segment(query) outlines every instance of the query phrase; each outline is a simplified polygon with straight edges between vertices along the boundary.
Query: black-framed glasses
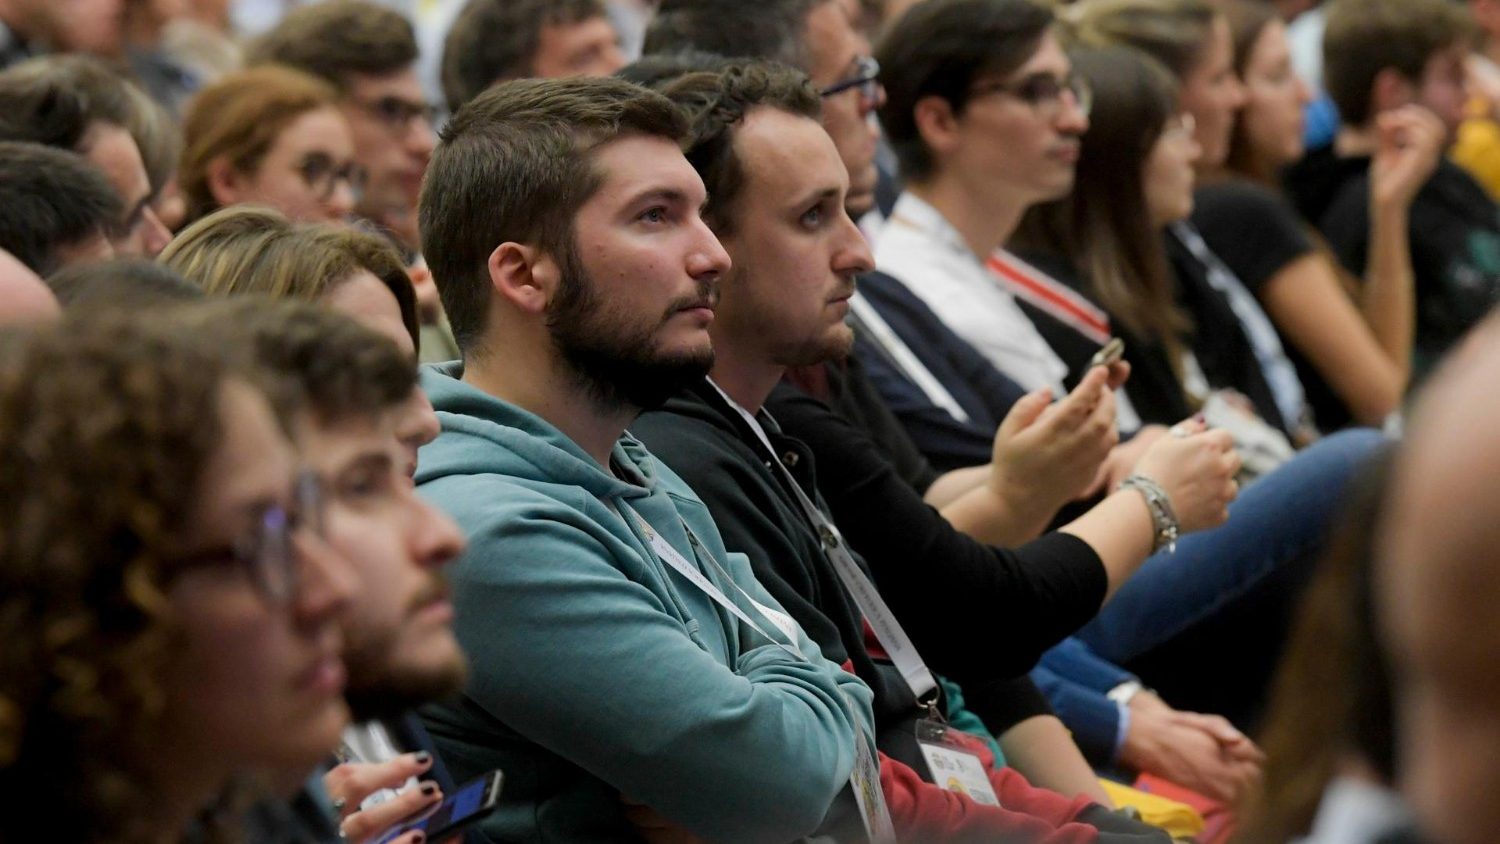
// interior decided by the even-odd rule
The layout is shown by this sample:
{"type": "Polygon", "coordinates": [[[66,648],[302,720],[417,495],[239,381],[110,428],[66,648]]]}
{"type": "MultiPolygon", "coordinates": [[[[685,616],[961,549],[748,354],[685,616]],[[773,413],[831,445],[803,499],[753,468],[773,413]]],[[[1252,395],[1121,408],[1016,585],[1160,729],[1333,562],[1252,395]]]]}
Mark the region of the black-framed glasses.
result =
{"type": "Polygon", "coordinates": [[[304,157],[296,167],[296,171],[308,187],[313,190],[320,200],[326,202],[333,196],[337,186],[340,182],[347,184],[357,203],[362,193],[367,179],[366,170],[351,160],[339,166],[329,154],[318,152],[313,152],[304,157]]]}
{"type": "Polygon", "coordinates": [[[390,95],[371,100],[351,97],[349,101],[374,116],[389,129],[397,133],[409,130],[413,122],[419,118],[423,119],[428,127],[435,125],[438,111],[435,107],[427,103],[390,95]]]}
{"type": "Polygon", "coordinates": [[[819,91],[820,96],[825,98],[837,95],[853,88],[859,88],[861,99],[868,103],[875,103],[879,96],[879,79],[880,67],[878,61],[872,57],[862,56],[855,60],[855,75],[825,87],[819,91]]]}
{"type": "Polygon", "coordinates": [[[1050,74],[1042,73],[1026,77],[1016,82],[995,82],[979,84],[971,88],[968,95],[971,99],[995,93],[1002,93],[1015,98],[1029,105],[1039,117],[1050,120],[1055,118],[1060,112],[1064,95],[1071,96],[1075,106],[1086,118],[1090,112],[1093,100],[1092,89],[1083,77],[1072,74],[1062,78],[1050,74]]]}
{"type": "Polygon", "coordinates": [[[178,572],[228,563],[238,567],[267,601],[274,606],[286,606],[291,602],[300,584],[299,557],[294,545],[295,534],[306,528],[321,537],[324,533],[324,496],[320,480],[312,471],[299,473],[294,486],[294,505],[290,509],[271,504],[259,514],[254,528],[234,541],[176,558],[171,562],[178,572]]]}

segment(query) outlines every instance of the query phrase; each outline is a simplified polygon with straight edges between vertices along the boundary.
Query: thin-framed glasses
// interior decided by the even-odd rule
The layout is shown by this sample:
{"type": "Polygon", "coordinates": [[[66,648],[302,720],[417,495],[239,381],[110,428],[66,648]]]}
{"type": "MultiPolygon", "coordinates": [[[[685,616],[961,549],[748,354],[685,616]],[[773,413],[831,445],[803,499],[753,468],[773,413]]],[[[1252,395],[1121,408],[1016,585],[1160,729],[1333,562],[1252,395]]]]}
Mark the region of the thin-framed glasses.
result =
{"type": "Polygon", "coordinates": [[[1032,108],[1038,116],[1049,120],[1054,118],[1060,113],[1064,95],[1070,96],[1076,108],[1086,117],[1090,113],[1093,101],[1093,91],[1083,77],[1071,74],[1064,78],[1043,73],[1026,77],[1016,82],[998,81],[976,85],[968,91],[970,99],[997,93],[1002,93],[1020,100],[1032,108]]]}
{"type": "Polygon", "coordinates": [[[396,96],[385,96],[372,100],[350,97],[348,101],[374,116],[390,130],[399,133],[407,131],[416,119],[422,118],[429,127],[434,126],[437,115],[437,109],[428,103],[410,100],[396,96]]]}
{"type": "Polygon", "coordinates": [[[306,528],[321,537],[324,533],[324,497],[321,483],[315,473],[308,471],[299,474],[294,485],[294,503],[291,509],[272,504],[259,513],[254,528],[234,541],[173,559],[172,564],[179,571],[229,564],[240,569],[270,605],[279,607],[289,605],[300,585],[299,558],[294,543],[296,533],[306,528]]]}
{"type": "Polygon", "coordinates": [[[307,186],[314,191],[320,201],[328,201],[333,195],[338,184],[342,182],[348,185],[357,203],[364,189],[367,176],[366,171],[356,163],[352,161],[337,166],[332,157],[325,153],[313,152],[304,157],[296,167],[297,172],[307,186]]]}
{"type": "Polygon", "coordinates": [[[853,88],[858,88],[863,102],[874,104],[879,99],[879,80],[880,67],[877,60],[869,56],[861,56],[855,60],[856,71],[854,75],[821,89],[818,95],[825,98],[835,96],[853,88]]]}

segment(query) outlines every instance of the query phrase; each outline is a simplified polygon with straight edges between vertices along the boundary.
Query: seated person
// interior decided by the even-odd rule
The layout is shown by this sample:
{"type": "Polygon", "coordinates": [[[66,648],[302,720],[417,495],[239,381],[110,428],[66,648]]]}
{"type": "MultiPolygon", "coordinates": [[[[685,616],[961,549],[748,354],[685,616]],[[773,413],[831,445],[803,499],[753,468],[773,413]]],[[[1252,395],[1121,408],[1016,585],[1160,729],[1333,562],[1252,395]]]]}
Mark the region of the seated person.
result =
{"type": "Polygon", "coordinates": [[[354,143],[347,119],[339,108],[337,90],[320,79],[286,67],[264,66],[228,75],[195,94],[183,118],[183,151],[178,178],[185,205],[186,223],[192,223],[222,207],[244,203],[264,204],[299,222],[344,222],[351,214],[364,185],[364,171],[354,160],[354,143]]]}
{"type": "Polygon", "coordinates": [[[231,369],[222,345],[187,337],[180,327],[114,315],[107,319],[70,320],[6,347],[0,390],[1,535],[6,537],[0,569],[0,622],[7,643],[0,683],[8,714],[0,739],[0,783],[26,810],[0,818],[0,838],[34,838],[40,816],[57,840],[180,840],[204,817],[230,834],[236,818],[209,812],[236,804],[252,774],[267,769],[310,771],[337,741],[348,719],[336,625],[350,597],[350,566],[318,534],[316,483],[300,481],[296,461],[265,397],[231,369]]]}
{"type": "MultiPolygon", "coordinates": [[[[1381,115],[1415,104],[1427,108],[1443,122],[1443,147],[1450,145],[1463,116],[1469,24],[1463,5],[1441,0],[1337,0],[1328,4],[1328,25],[1324,40],[1326,86],[1345,122],[1331,148],[1311,154],[1286,174],[1286,186],[1303,216],[1318,227],[1343,266],[1359,278],[1379,255],[1368,224],[1374,176],[1370,165],[1379,148],[1381,115]]],[[[1408,219],[1410,259],[1415,285],[1415,336],[1412,368],[1419,379],[1465,332],[1483,318],[1500,295],[1500,210],[1480,185],[1463,169],[1444,159],[1413,198],[1408,219]]]]}
{"type": "MultiPolygon", "coordinates": [[[[899,522],[915,539],[869,561],[875,577],[893,598],[893,614],[857,557],[837,557],[819,529],[833,529],[825,514],[814,514],[814,454],[780,433],[768,416],[752,421],[788,364],[819,361],[849,338],[841,319],[856,275],[872,263],[863,237],[843,210],[848,178],[831,140],[816,122],[818,99],[803,75],[777,65],[749,63],[718,73],[693,73],[666,85],[664,92],[685,107],[696,131],[686,153],[703,176],[712,198],[704,213],[734,261],[710,329],[716,356],[711,376],[680,391],[658,412],[647,412],[631,429],[703,496],[731,549],[747,553],[758,576],[829,654],[848,657],[875,692],[878,739],[888,754],[920,770],[927,769],[911,731],[936,691],[914,640],[939,669],[969,685],[966,695],[997,733],[1040,713],[1006,681],[1033,663],[1039,652],[1091,615],[1105,593],[1147,555],[1153,528],[1138,493],[1124,492],[1099,515],[1070,526],[1071,535],[1050,537],[1016,554],[976,546],[954,532],[907,489],[908,508],[878,507],[866,517],[899,522]],[[762,464],[769,459],[787,466],[783,475],[762,464]],[[866,646],[867,624],[880,643],[866,646]],[[948,536],[931,539],[934,524],[948,536]]],[[[918,837],[940,839],[981,834],[974,827],[994,813],[979,805],[918,837]]],[[[1002,806],[1024,816],[1031,807],[1013,772],[991,770],[1002,806]]],[[[1100,792],[1073,748],[1082,775],[1054,786],[1070,796],[1100,792]]],[[[1186,516],[1194,523],[1220,515],[1223,501],[1210,497],[1186,516]]],[[[994,833],[1036,826],[1036,819],[999,816],[994,833]]],[[[1179,447],[1213,453],[1214,436],[1179,447]]],[[[1187,483],[1174,474],[1167,482],[1187,501],[1187,483]]],[[[1105,393],[1100,423],[1112,425],[1112,408],[1105,393]]],[[[1086,809],[1075,817],[1108,822],[1086,809]]],[[[1231,466],[1218,466],[1221,490],[1231,466]]]]}
{"type": "MultiPolygon", "coordinates": [[[[1234,66],[1245,91],[1223,162],[1200,156],[1197,166],[1200,182],[1191,219],[1207,243],[1262,304],[1283,340],[1303,384],[1317,429],[1334,431],[1353,423],[1378,426],[1401,405],[1410,366],[1414,313],[1407,220],[1411,202],[1441,156],[1442,124],[1417,106],[1391,112],[1380,119],[1379,163],[1371,171],[1375,181],[1370,212],[1370,243],[1379,244],[1368,263],[1364,282],[1351,297],[1344,271],[1308,230],[1308,226],[1281,194],[1280,172],[1303,157],[1303,110],[1311,95],[1292,70],[1285,26],[1264,3],[1230,0],[1223,4],[1234,49],[1234,66]]],[[[1183,98],[1191,113],[1198,118],[1208,98],[1183,98]]]]}
{"type": "MultiPolygon", "coordinates": [[[[917,298],[928,296],[934,310],[954,310],[941,291],[967,296],[970,304],[960,315],[984,331],[994,353],[1004,352],[1015,364],[1010,374],[1036,390],[1086,373],[1072,370],[984,265],[1027,206],[1070,190],[1083,122],[1074,95],[1064,83],[1070,66],[1045,26],[1008,7],[985,19],[988,36],[971,40],[974,59],[955,64],[930,45],[959,43],[945,33],[979,31],[972,2],[935,0],[908,11],[879,51],[888,60],[886,124],[891,140],[907,165],[908,189],[876,248],[877,265],[884,259],[909,274],[898,281],[917,298]],[[948,79],[938,70],[950,66],[989,79],[990,94],[955,105],[942,91],[970,91],[976,81],[948,79]],[[1047,87],[1034,106],[1010,91],[1016,79],[1041,79],[1047,87]],[[1002,62],[999,49],[1023,43],[1002,62]]],[[[1107,615],[1083,630],[1084,640],[1105,658],[1138,670],[1173,705],[1229,715],[1248,723],[1267,684],[1284,614],[1304,555],[1322,539],[1330,505],[1351,468],[1373,445],[1374,436],[1362,431],[1333,441],[1291,462],[1274,481],[1262,479],[1233,507],[1227,526],[1182,541],[1175,557],[1192,548],[1213,565],[1179,565],[1172,554],[1156,554],[1113,600],[1107,615]],[[1200,683],[1194,673],[1202,665],[1235,665],[1221,683],[1200,683]],[[1267,537],[1274,537],[1276,550],[1267,556],[1267,537]],[[1223,603],[1226,587],[1237,600],[1223,603]]],[[[1109,714],[1107,742],[1092,742],[1096,762],[1112,762],[1131,733],[1103,692],[1112,687],[1090,672],[1093,712],[1109,714]]],[[[1099,315],[1100,308],[1060,283],[1054,285],[1099,315]]],[[[933,331],[903,338],[914,351],[933,331]]],[[[976,368],[953,366],[943,374],[960,377],[976,368]]],[[[951,384],[975,390],[978,381],[951,384]]]]}
{"type": "Polygon", "coordinates": [[[115,254],[111,239],[117,228],[121,207],[120,199],[103,175],[78,154],[34,143],[0,141],[0,246],[36,274],[44,277],[66,267],[109,259],[115,254]]]}
{"type": "Polygon", "coordinates": [[[458,639],[471,659],[471,679],[461,699],[424,708],[423,718],[457,780],[498,768],[511,773],[500,809],[480,824],[491,839],[627,838],[667,823],[722,842],[789,840],[817,833],[890,835],[872,740],[871,692],[858,678],[828,660],[754,577],[744,556],[728,553],[698,496],[624,431],[639,413],[708,371],[714,286],[729,267],[724,251],[698,216],[706,191],[677,145],[688,134],[685,118],[666,98],[618,79],[514,80],[489,89],[453,115],[425,182],[421,205],[423,244],[465,359],[423,372],[423,383],[442,419],[443,432],[421,452],[416,479],[422,495],[456,517],[470,546],[451,570],[458,639]]]}

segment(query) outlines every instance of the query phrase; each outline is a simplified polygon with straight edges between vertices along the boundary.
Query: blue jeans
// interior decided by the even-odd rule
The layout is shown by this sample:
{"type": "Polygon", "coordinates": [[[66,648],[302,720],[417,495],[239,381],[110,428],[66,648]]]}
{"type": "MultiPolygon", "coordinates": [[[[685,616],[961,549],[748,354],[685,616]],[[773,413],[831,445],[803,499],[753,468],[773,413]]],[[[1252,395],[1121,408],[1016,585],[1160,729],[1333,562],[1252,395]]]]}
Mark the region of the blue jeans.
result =
{"type": "Polygon", "coordinates": [[[1249,485],[1231,506],[1227,523],[1215,529],[1188,535],[1178,542],[1176,552],[1154,554],[1077,635],[1103,658],[1134,672],[1176,707],[1222,713],[1241,723],[1252,721],[1278,661],[1283,639],[1301,591],[1313,567],[1352,475],[1385,441],[1378,431],[1355,429],[1334,434],[1305,449],[1281,467],[1249,485]]]}

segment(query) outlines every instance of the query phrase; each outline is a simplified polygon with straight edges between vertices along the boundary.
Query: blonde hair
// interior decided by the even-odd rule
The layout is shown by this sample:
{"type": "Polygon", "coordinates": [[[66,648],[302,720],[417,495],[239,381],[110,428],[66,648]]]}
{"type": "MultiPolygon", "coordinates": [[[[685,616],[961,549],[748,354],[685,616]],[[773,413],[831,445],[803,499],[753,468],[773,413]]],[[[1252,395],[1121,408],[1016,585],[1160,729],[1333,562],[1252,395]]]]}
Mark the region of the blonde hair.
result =
{"type": "Polygon", "coordinates": [[[309,112],[337,107],[338,93],[329,83],[292,68],[268,65],[231,74],[199,92],[188,104],[183,121],[183,147],[179,170],[179,183],[187,208],[187,221],[194,221],[220,207],[209,186],[209,168],[216,160],[225,159],[238,171],[253,172],[280,134],[296,119],[309,112]]]}
{"type": "Polygon", "coordinates": [[[355,228],[323,224],[295,225],[282,213],[262,206],[239,205],[217,211],[187,227],[161,254],[158,260],[214,296],[257,294],[275,298],[317,302],[362,269],[376,276],[395,296],[405,326],[416,344],[419,333],[414,289],[396,247],[378,235],[355,228]]]}

